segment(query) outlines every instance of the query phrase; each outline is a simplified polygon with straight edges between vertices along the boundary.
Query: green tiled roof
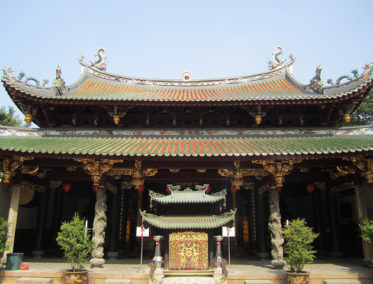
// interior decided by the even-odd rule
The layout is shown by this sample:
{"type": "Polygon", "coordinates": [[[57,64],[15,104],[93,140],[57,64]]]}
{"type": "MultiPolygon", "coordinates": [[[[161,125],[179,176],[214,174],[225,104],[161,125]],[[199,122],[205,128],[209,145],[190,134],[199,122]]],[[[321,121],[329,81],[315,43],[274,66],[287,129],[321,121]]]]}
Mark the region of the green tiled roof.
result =
{"type": "Polygon", "coordinates": [[[149,193],[151,200],[164,204],[184,204],[189,203],[187,204],[194,203],[214,203],[224,199],[226,194],[226,190],[223,190],[216,193],[210,194],[206,194],[205,190],[194,191],[190,189],[186,189],[182,191],[176,190],[171,191],[170,195],[166,195],[160,194],[150,190],[149,193]]]}
{"type": "Polygon", "coordinates": [[[29,85],[22,81],[11,80],[4,76],[2,80],[6,88],[14,88],[22,93],[38,99],[52,99],[56,102],[73,101],[81,100],[100,101],[145,102],[226,102],[255,101],[286,101],[309,100],[320,100],[333,99],[345,96],[368,85],[372,86],[372,79],[358,79],[339,86],[325,88],[324,93],[320,94],[309,91],[306,86],[295,81],[286,67],[254,75],[240,77],[190,81],[186,82],[174,80],[158,80],[126,77],[102,72],[86,67],[80,79],[75,83],[57,92],[55,87],[45,88],[29,85]]]}
{"type": "Polygon", "coordinates": [[[92,137],[88,138],[84,137],[12,137],[0,138],[0,152],[4,152],[16,154],[24,153],[33,154],[48,154],[56,157],[64,155],[72,156],[77,155],[83,155],[107,157],[187,157],[220,157],[225,156],[232,157],[285,156],[308,155],[319,155],[345,153],[361,153],[373,151],[373,137],[348,137],[344,136],[318,137],[311,136],[305,137],[277,137],[261,138],[240,136],[230,137],[211,137],[161,136],[159,137],[118,137],[114,138],[92,137]]]}
{"type": "Polygon", "coordinates": [[[144,221],[155,227],[163,229],[211,229],[218,228],[225,225],[233,220],[236,212],[232,210],[228,212],[220,215],[196,216],[160,216],[148,213],[145,211],[140,211],[144,221]]]}

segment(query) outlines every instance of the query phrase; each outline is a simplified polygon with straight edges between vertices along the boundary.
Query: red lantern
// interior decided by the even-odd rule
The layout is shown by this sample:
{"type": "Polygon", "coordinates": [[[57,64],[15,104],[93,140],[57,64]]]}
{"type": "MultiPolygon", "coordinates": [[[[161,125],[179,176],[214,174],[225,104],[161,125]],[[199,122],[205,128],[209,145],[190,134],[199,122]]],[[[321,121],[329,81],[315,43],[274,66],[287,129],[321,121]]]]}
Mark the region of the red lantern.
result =
{"type": "Polygon", "coordinates": [[[366,183],[366,184],[369,188],[373,188],[373,183],[366,183]]]}
{"type": "Polygon", "coordinates": [[[156,241],[156,246],[159,246],[160,244],[160,242],[158,241],[156,241]]]}
{"type": "Polygon", "coordinates": [[[310,193],[312,193],[313,192],[315,188],[313,184],[310,184],[306,185],[306,190],[310,193]]]}
{"type": "Polygon", "coordinates": [[[96,185],[95,184],[92,188],[93,191],[96,192],[98,191],[98,186],[96,185]]]}
{"type": "Polygon", "coordinates": [[[145,189],[144,185],[140,186],[137,186],[136,189],[139,193],[142,193],[145,189]]]}
{"type": "Polygon", "coordinates": [[[62,188],[66,193],[70,191],[72,187],[71,188],[71,184],[67,183],[66,183],[64,184],[63,184],[62,188]]]}
{"type": "Polygon", "coordinates": [[[235,188],[237,187],[231,186],[230,189],[232,193],[235,193],[239,191],[239,189],[235,188]]]}
{"type": "Polygon", "coordinates": [[[166,189],[165,189],[168,194],[171,194],[171,189],[167,186],[166,185],[166,189]]]}
{"type": "Polygon", "coordinates": [[[3,181],[2,184],[4,187],[8,187],[10,184],[10,182],[7,182],[3,181]]]}
{"type": "Polygon", "coordinates": [[[210,185],[205,189],[205,193],[207,193],[211,192],[211,186],[210,185]]]}
{"type": "Polygon", "coordinates": [[[281,192],[282,191],[282,187],[278,186],[280,187],[277,187],[278,192],[281,192]]]}

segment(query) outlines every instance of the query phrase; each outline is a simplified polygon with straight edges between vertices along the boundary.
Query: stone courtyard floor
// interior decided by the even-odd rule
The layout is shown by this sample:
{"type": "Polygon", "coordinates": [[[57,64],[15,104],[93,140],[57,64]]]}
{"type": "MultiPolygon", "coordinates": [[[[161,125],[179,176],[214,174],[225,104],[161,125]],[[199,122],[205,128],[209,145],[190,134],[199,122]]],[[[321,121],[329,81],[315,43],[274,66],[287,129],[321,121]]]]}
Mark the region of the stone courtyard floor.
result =
{"type": "MultiPolygon", "coordinates": [[[[305,270],[312,273],[311,283],[324,283],[324,279],[359,279],[361,284],[366,284],[373,283],[373,269],[363,265],[362,259],[319,259],[312,264],[306,265],[305,270]]],[[[136,258],[126,258],[128,259],[108,260],[103,268],[89,268],[90,283],[105,283],[104,279],[112,278],[119,279],[132,279],[132,283],[147,283],[149,272],[149,265],[150,259],[144,259],[143,265],[140,265],[140,260],[136,258]]],[[[231,263],[228,267],[229,274],[228,283],[243,283],[245,279],[268,279],[272,281],[271,283],[286,283],[286,277],[285,270],[281,269],[277,270],[272,268],[269,260],[267,261],[236,259],[232,259],[231,263]]],[[[40,260],[36,260],[31,258],[25,258],[23,262],[29,264],[29,271],[0,271],[0,281],[2,276],[7,281],[2,283],[17,283],[11,281],[12,277],[54,277],[53,283],[62,283],[55,279],[62,277],[62,271],[70,268],[69,264],[65,262],[60,258],[45,258],[40,260]]]]}

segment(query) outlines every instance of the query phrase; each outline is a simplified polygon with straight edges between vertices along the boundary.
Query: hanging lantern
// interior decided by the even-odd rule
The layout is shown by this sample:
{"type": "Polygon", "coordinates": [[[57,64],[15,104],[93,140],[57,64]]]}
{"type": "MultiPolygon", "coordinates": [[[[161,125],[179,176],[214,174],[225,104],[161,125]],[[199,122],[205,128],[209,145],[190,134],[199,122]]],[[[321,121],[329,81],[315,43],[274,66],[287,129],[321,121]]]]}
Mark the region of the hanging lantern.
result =
{"type": "Polygon", "coordinates": [[[313,184],[310,184],[306,185],[306,190],[310,193],[312,193],[313,192],[315,188],[313,184]]]}
{"type": "Polygon", "coordinates": [[[27,124],[30,124],[32,120],[32,115],[30,114],[26,114],[24,119],[27,124]]]}
{"type": "Polygon", "coordinates": [[[10,182],[2,181],[2,185],[5,187],[8,187],[10,184],[10,182]]]}
{"type": "Polygon", "coordinates": [[[167,193],[167,194],[171,194],[171,190],[167,185],[165,189],[167,193]]]}
{"type": "Polygon", "coordinates": [[[97,192],[98,190],[98,185],[93,185],[92,190],[93,192],[97,192]]]}
{"type": "Polygon", "coordinates": [[[366,183],[366,184],[369,188],[373,188],[373,183],[366,183]]]}
{"type": "Polygon", "coordinates": [[[67,183],[63,184],[62,188],[66,193],[70,191],[72,189],[71,184],[67,183]]]}
{"type": "Polygon", "coordinates": [[[349,114],[344,114],[344,120],[346,123],[350,123],[351,119],[351,115],[349,114]]]}
{"type": "Polygon", "coordinates": [[[211,186],[210,185],[205,189],[205,193],[207,193],[211,192],[211,186]]]}
{"type": "Polygon", "coordinates": [[[113,117],[113,121],[115,125],[118,125],[120,120],[120,116],[118,115],[114,115],[113,117]]]}
{"type": "Polygon", "coordinates": [[[238,192],[239,190],[240,189],[232,185],[230,188],[231,192],[234,193],[238,192]]]}
{"type": "Polygon", "coordinates": [[[282,187],[280,186],[277,187],[278,192],[281,192],[282,191],[282,187]]]}
{"type": "Polygon", "coordinates": [[[136,186],[135,189],[140,193],[142,193],[145,189],[144,185],[140,186],[136,186]]]}
{"type": "Polygon", "coordinates": [[[258,113],[255,117],[255,119],[256,125],[260,125],[262,121],[262,116],[259,114],[258,113]]]}

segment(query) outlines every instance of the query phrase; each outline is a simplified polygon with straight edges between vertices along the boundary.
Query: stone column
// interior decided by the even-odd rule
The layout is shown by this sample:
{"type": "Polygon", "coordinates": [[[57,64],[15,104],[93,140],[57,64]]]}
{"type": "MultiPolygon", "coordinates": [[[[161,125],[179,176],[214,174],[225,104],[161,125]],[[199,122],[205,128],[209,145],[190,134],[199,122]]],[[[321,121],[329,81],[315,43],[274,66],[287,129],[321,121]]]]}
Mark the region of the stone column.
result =
{"type": "MultiPolygon", "coordinates": [[[[359,224],[361,224],[363,219],[367,217],[367,213],[366,208],[361,192],[361,188],[357,187],[355,189],[356,200],[356,204],[359,222],[359,224]]],[[[368,263],[372,257],[372,252],[368,243],[362,240],[362,244],[363,252],[364,262],[368,263]]]]}
{"type": "Polygon", "coordinates": [[[37,215],[36,236],[36,241],[35,248],[32,252],[34,258],[41,258],[44,253],[42,249],[43,239],[43,235],[46,221],[47,217],[48,205],[50,189],[50,181],[48,177],[45,184],[44,191],[42,194],[41,199],[39,202],[38,210],[37,215]]]}
{"type": "Polygon", "coordinates": [[[119,254],[118,249],[118,238],[119,226],[118,222],[119,218],[119,203],[120,199],[116,197],[118,197],[118,193],[110,192],[109,191],[110,205],[111,203],[110,218],[111,223],[110,230],[109,250],[107,253],[109,259],[115,259],[117,258],[119,254]]]}
{"type": "Polygon", "coordinates": [[[332,192],[329,188],[328,193],[328,205],[330,221],[330,225],[332,241],[332,247],[333,251],[331,252],[331,256],[334,257],[339,258],[337,257],[342,257],[343,253],[340,250],[340,242],[338,233],[337,214],[337,206],[336,201],[337,197],[335,192],[332,192]]]}
{"type": "Polygon", "coordinates": [[[269,189],[269,219],[268,228],[270,233],[271,239],[272,248],[271,252],[272,258],[272,265],[276,268],[282,268],[285,266],[285,262],[283,258],[283,248],[284,240],[282,230],[280,210],[279,199],[279,193],[277,189],[269,189]]]}
{"type": "Polygon", "coordinates": [[[105,188],[99,186],[96,195],[95,214],[93,226],[93,235],[92,239],[94,243],[94,248],[92,253],[92,257],[90,261],[91,267],[103,267],[105,262],[104,257],[104,248],[103,248],[105,237],[105,229],[107,225],[107,219],[106,214],[107,206],[106,202],[107,198],[105,188]]]}
{"type": "Polygon", "coordinates": [[[264,202],[264,192],[263,194],[259,194],[258,189],[255,189],[256,210],[256,214],[257,218],[256,220],[257,244],[257,257],[262,260],[263,260],[267,259],[268,255],[266,248],[265,239],[265,228],[264,221],[265,223],[264,202]]]}
{"type": "Polygon", "coordinates": [[[319,235],[319,236],[316,240],[319,246],[318,251],[319,255],[325,256],[326,254],[325,226],[322,214],[322,206],[323,208],[321,193],[326,189],[321,189],[317,186],[313,192],[312,193],[312,199],[314,214],[315,222],[315,226],[319,235]]]}
{"type": "Polygon", "coordinates": [[[54,243],[53,247],[55,248],[57,245],[56,240],[60,227],[62,215],[63,201],[63,194],[65,193],[60,186],[61,184],[62,186],[62,182],[58,181],[51,181],[51,189],[55,191],[54,193],[53,212],[52,218],[53,222],[53,237],[54,243]]]}
{"type": "Polygon", "coordinates": [[[4,251],[4,255],[2,263],[6,263],[6,254],[8,253],[12,253],[14,248],[15,235],[16,231],[16,227],[18,214],[20,195],[20,186],[18,185],[12,185],[10,189],[11,192],[10,205],[8,216],[8,237],[7,235],[8,250],[4,251]]]}

